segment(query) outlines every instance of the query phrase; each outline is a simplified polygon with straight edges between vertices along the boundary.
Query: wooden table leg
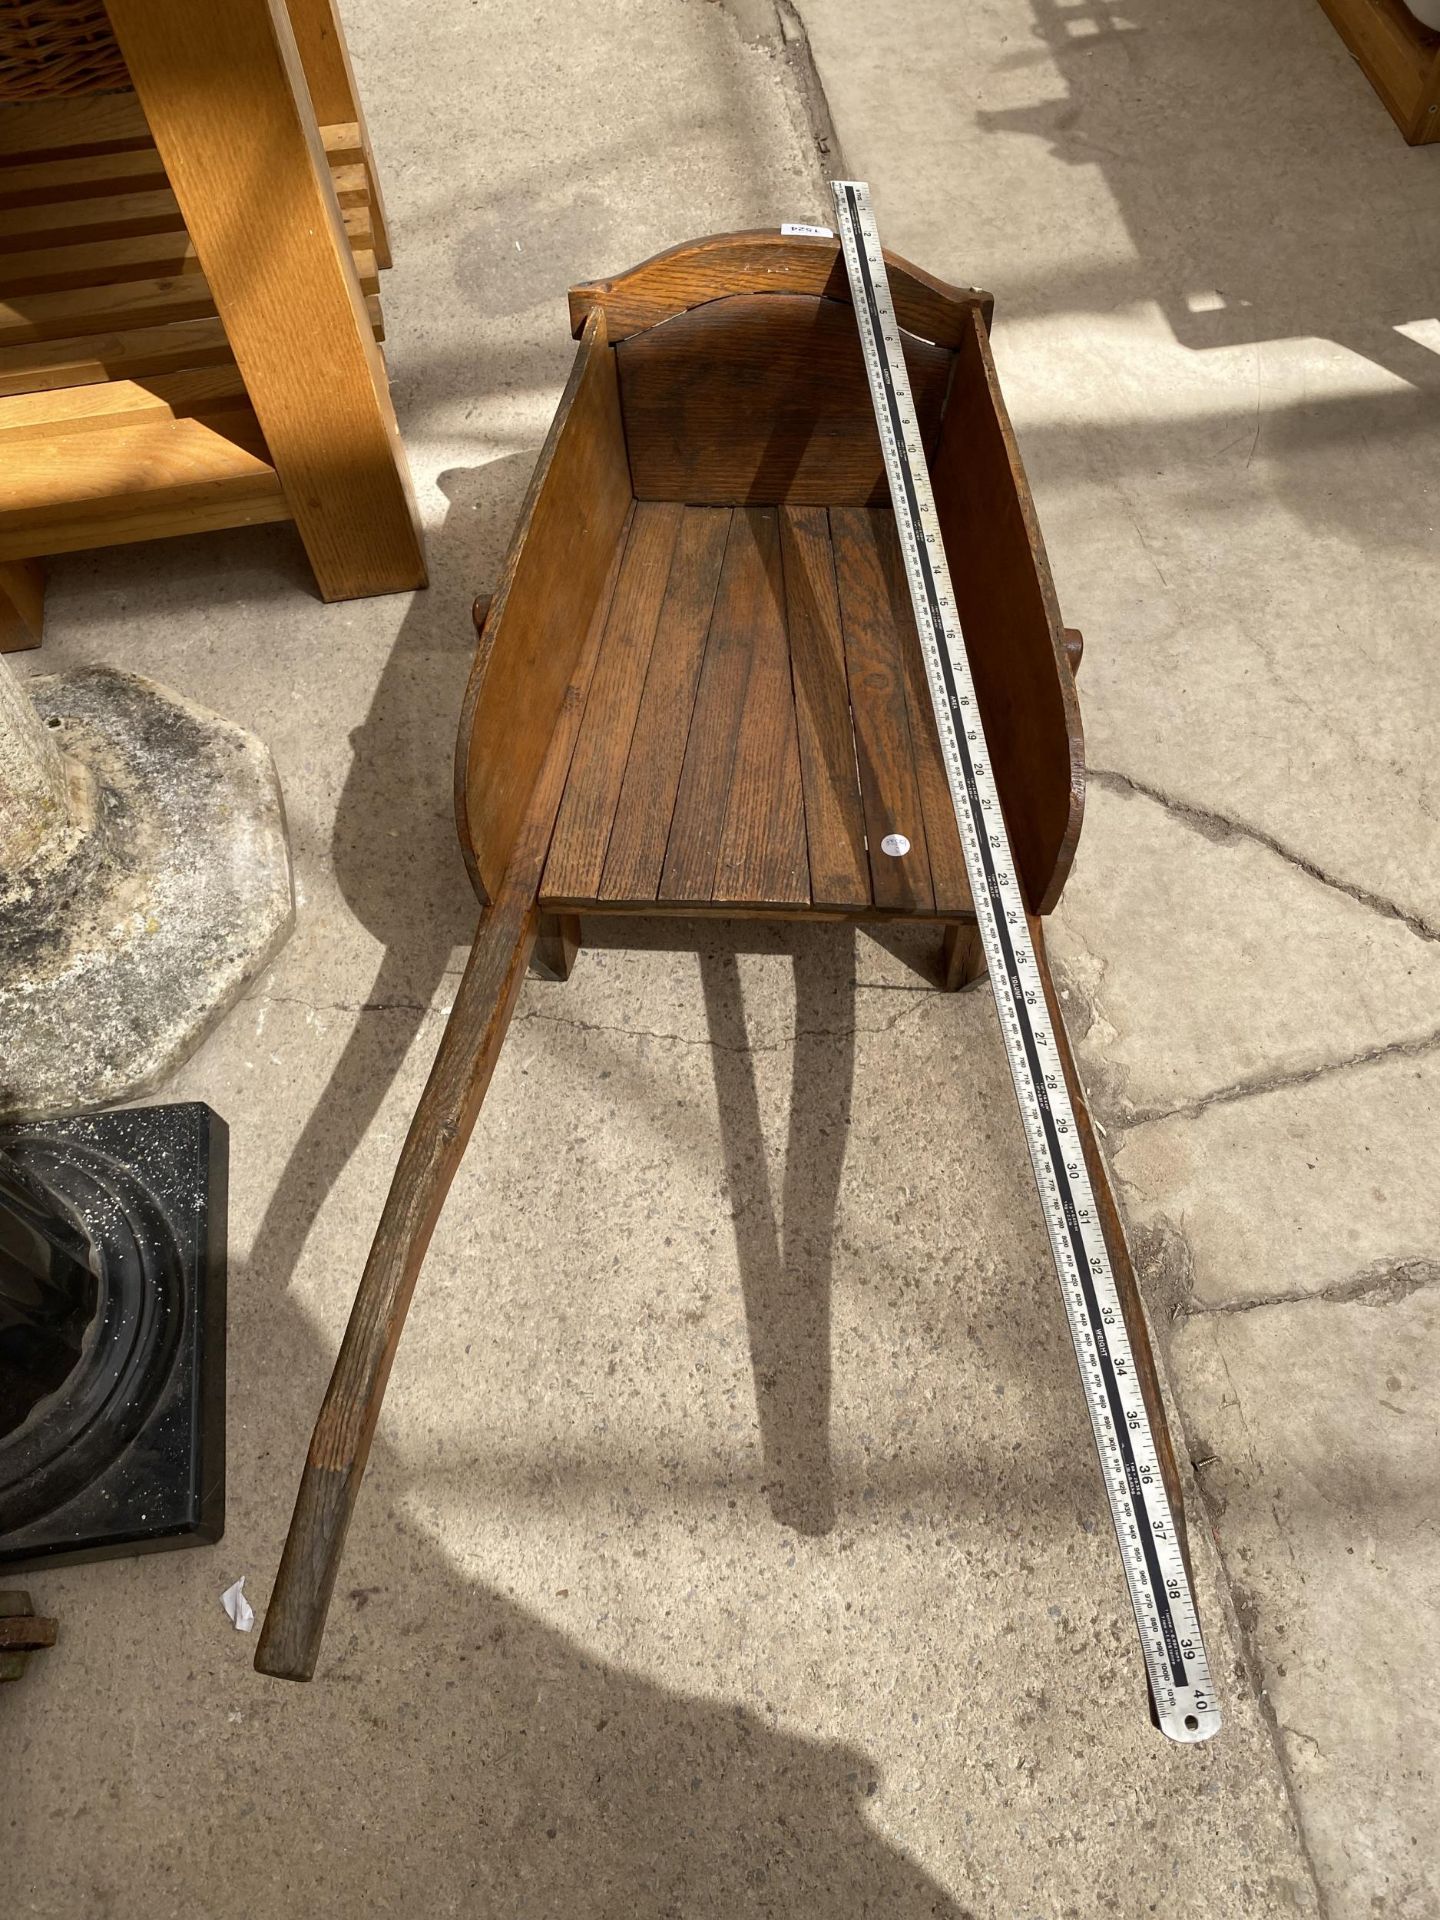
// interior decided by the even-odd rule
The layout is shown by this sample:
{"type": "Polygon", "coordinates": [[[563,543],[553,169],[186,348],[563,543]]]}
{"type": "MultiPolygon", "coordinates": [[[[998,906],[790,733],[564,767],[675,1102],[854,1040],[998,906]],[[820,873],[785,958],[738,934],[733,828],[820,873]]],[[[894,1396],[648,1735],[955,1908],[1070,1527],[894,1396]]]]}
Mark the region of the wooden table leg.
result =
{"type": "Polygon", "coordinates": [[[44,576],[42,564],[37,560],[0,561],[0,652],[19,651],[40,646],[43,630],[44,576]]]}
{"type": "Polygon", "coordinates": [[[109,15],[324,598],[331,600],[408,589],[426,583],[421,530],[389,393],[324,157],[313,108],[284,0],[226,0],[224,5],[195,5],[193,0],[113,0],[109,15]]]}

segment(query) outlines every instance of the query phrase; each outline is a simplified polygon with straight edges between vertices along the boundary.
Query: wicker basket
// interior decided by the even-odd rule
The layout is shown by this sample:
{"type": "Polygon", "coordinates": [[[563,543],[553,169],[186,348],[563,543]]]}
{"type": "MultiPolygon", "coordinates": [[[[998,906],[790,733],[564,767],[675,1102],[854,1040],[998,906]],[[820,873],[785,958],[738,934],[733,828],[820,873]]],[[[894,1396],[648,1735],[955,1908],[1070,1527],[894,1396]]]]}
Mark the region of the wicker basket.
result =
{"type": "Polygon", "coordinates": [[[0,0],[0,102],[126,89],[131,82],[102,0],[0,0]]]}

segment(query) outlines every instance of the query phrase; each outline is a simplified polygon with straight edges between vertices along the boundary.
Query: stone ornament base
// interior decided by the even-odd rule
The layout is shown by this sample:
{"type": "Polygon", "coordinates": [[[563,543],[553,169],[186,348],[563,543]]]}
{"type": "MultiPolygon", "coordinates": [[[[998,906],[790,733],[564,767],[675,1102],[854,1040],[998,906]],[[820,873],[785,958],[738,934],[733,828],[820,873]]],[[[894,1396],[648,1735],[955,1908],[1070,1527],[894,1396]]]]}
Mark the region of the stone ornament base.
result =
{"type": "Polygon", "coordinates": [[[248,732],[146,679],[105,667],[28,679],[36,710],[91,791],[66,857],[23,889],[0,890],[0,1118],[43,1118],[132,1100],[161,1086],[284,943],[294,923],[294,902],[284,805],[269,750],[248,732]]]}

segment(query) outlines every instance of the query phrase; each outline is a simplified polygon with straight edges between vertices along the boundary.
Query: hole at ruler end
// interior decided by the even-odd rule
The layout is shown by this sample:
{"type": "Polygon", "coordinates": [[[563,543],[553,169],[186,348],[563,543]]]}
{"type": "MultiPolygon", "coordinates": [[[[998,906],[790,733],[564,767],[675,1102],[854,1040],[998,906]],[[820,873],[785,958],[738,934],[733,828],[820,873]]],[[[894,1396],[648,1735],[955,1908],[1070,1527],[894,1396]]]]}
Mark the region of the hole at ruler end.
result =
{"type": "Polygon", "coordinates": [[[1184,1721],[1185,1728],[1192,1732],[1198,1731],[1199,1727],[1199,1722],[1197,1717],[1193,1714],[1186,1714],[1184,1721]]]}

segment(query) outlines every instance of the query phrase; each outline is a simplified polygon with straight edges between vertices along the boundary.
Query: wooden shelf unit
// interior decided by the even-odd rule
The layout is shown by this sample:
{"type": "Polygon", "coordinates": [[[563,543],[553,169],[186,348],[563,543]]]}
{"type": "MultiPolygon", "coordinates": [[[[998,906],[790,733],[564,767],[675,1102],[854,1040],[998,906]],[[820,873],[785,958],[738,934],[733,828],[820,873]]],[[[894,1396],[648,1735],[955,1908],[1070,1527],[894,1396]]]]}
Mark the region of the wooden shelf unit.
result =
{"type": "Polygon", "coordinates": [[[1319,0],[1322,6],[1411,146],[1440,141],[1440,33],[1424,27],[1399,0],[1319,0]]]}
{"type": "Polygon", "coordinates": [[[315,121],[315,105],[358,113],[331,0],[291,0],[297,30],[318,12],[333,23],[312,78],[266,8],[237,0],[213,34],[179,0],[173,64],[151,0],[134,12],[119,0],[110,10],[141,92],[68,96],[0,106],[0,649],[39,643],[45,556],[82,548],[294,518],[328,600],[424,584],[419,524],[377,345],[384,337],[377,275],[390,250],[362,120],[315,121]],[[244,59],[245,80],[225,90],[238,124],[209,133],[205,80],[244,59]],[[217,179],[210,138],[233,160],[232,178],[217,179]],[[339,477],[357,475],[347,524],[339,477]]]}

